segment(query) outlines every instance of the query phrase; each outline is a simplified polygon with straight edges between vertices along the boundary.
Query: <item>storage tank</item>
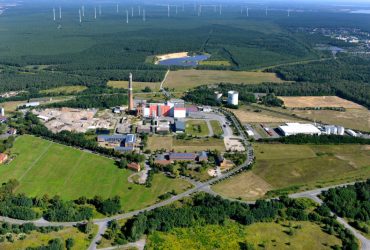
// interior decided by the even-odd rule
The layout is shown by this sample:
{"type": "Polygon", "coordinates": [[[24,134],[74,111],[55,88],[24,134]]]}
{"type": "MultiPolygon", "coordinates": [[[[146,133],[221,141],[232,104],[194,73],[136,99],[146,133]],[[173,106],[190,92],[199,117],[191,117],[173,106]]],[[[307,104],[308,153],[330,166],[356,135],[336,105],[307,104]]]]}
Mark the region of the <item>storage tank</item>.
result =
{"type": "Polygon", "coordinates": [[[332,134],[337,135],[338,133],[338,131],[337,127],[334,126],[330,129],[332,130],[332,134]]]}
{"type": "Polygon", "coordinates": [[[331,130],[329,126],[325,126],[325,134],[330,135],[331,134],[331,130]]]}
{"type": "Polygon", "coordinates": [[[238,105],[238,99],[239,93],[236,91],[229,91],[228,94],[228,104],[236,106],[238,105]]]}
{"type": "Polygon", "coordinates": [[[344,135],[345,130],[344,127],[340,126],[337,126],[338,131],[338,135],[344,135]]]}
{"type": "Polygon", "coordinates": [[[346,131],[350,136],[357,137],[357,133],[350,129],[346,130],[346,131]]]}
{"type": "Polygon", "coordinates": [[[215,97],[215,98],[217,101],[221,100],[221,99],[223,95],[223,94],[217,91],[215,93],[214,91],[215,97]]]}

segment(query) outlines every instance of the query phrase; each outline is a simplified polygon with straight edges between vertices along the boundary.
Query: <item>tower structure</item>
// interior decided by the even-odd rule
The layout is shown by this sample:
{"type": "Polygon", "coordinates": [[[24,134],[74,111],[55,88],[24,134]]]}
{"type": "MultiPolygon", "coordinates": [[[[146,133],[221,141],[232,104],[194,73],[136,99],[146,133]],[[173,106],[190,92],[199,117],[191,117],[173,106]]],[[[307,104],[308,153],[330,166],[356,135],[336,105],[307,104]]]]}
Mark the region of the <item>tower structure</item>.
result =
{"type": "Polygon", "coordinates": [[[132,73],[130,73],[129,76],[129,89],[128,94],[129,104],[128,108],[130,112],[132,110],[134,109],[133,92],[133,80],[132,73]]]}

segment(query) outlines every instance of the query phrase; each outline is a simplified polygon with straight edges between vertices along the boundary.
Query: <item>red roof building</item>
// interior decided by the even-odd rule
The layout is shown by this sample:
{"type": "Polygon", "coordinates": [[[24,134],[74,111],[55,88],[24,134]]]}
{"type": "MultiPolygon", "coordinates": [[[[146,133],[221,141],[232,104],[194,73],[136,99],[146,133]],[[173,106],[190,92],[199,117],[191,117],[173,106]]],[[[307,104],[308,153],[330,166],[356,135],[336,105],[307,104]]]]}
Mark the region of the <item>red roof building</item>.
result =
{"type": "Polygon", "coordinates": [[[140,172],[141,168],[140,164],[133,162],[131,164],[130,162],[127,166],[128,169],[138,172],[140,172]]]}

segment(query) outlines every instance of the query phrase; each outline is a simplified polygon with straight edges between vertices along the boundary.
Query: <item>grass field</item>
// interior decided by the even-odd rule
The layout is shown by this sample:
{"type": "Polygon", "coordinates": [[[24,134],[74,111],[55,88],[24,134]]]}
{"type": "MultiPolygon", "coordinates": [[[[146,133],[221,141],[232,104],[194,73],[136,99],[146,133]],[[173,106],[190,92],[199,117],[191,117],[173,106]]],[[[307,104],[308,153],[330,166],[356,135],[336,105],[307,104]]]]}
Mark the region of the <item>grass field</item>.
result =
{"type": "Polygon", "coordinates": [[[177,71],[171,71],[168,76],[164,84],[164,87],[173,88],[176,90],[187,90],[193,88],[197,86],[208,84],[217,84],[221,82],[225,82],[239,84],[244,83],[246,84],[251,83],[274,82],[279,83],[284,82],[273,73],[256,72],[236,71],[225,71],[203,70],[179,70],[177,71]]]}
{"type": "Polygon", "coordinates": [[[316,107],[339,107],[356,109],[358,108],[360,109],[365,108],[360,105],[350,101],[341,98],[336,96],[305,96],[301,97],[278,97],[284,101],[284,105],[289,108],[295,108],[316,107]]]}
{"type": "Polygon", "coordinates": [[[217,135],[223,135],[223,130],[219,122],[220,121],[215,120],[211,120],[213,121],[210,121],[211,126],[214,134],[217,135]]]}
{"type": "Polygon", "coordinates": [[[249,226],[243,226],[234,222],[228,221],[223,226],[219,225],[198,226],[190,228],[179,228],[166,232],[155,232],[148,237],[147,245],[147,249],[197,249],[201,250],[224,249],[248,249],[240,247],[242,243],[248,243],[253,245],[254,249],[294,249],[298,250],[309,249],[321,250],[322,249],[330,249],[335,245],[341,246],[341,241],[337,238],[322,231],[319,225],[309,222],[290,222],[293,228],[300,225],[300,229],[294,229],[295,232],[291,237],[285,232],[289,229],[288,222],[283,222],[286,224],[279,224],[274,222],[268,223],[256,223],[249,226]]]}
{"type": "Polygon", "coordinates": [[[320,186],[353,181],[357,179],[365,179],[370,177],[370,147],[361,145],[292,145],[254,144],[254,147],[257,161],[255,166],[252,171],[272,186],[273,189],[280,189],[296,185],[303,189],[311,188],[320,186]]]}
{"type": "Polygon", "coordinates": [[[244,200],[255,200],[263,197],[268,191],[272,189],[271,185],[258,176],[251,171],[247,171],[249,172],[244,172],[240,174],[212,186],[212,189],[219,194],[223,196],[235,199],[241,198],[244,200]]]}
{"type": "Polygon", "coordinates": [[[361,145],[296,145],[274,144],[255,144],[254,145],[256,159],[256,163],[251,171],[245,172],[217,184],[211,188],[225,197],[238,198],[245,200],[255,200],[264,196],[269,191],[274,190],[285,189],[290,192],[310,189],[365,179],[370,177],[370,147],[361,145]]]}
{"type": "Polygon", "coordinates": [[[83,86],[62,86],[64,87],[60,87],[44,90],[43,90],[39,92],[46,94],[55,93],[59,94],[58,93],[72,94],[76,93],[81,92],[87,89],[87,87],[83,86]]]}
{"type": "Polygon", "coordinates": [[[173,149],[178,152],[185,152],[183,151],[190,152],[195,152],[211,150],[217,150],[222,152],[225,151],[225,147],[224,142],[222,139],[209,138],[203,138],[199,139],[183,140],[174,139],[173,144],[173,149]]]}
{"type": "MultiPolygon", "coordinates": [[[[156,92],[160,90],[160,82],[133,82],[134,92],[142,92],[145,87],[148,87],[152,89],[152,91],[154,91],[156,92]]],[[[128,81],[108,81],[107,85],[110,87],[128,89],[128,81]]]]}
{"type": "Polygon", "coordinates": [[[300,121],[300,119],[298,118],[292,117],[291,115],[287,114],[282,114],[262,109],[261,110],[258,106],[254,106],[246,105],[236,110],[232,110],[232,111],[238,118],[242,123],[274,123],[295,122],[300,121]]]}
{"type": "Polygon", "coordinates": [[[216,66],[231,66],[231,63],[228,61],[217,61],[207,60],[205,61],[201,61],[200,60],[199,65],[216,66]]]}
{"type": "Polygon", "coordinates": [[[167,151],[173,150],[179,152],[197,152],[205,150],[214,150],[216,149],[222,152],[225,151],[225,147],[224,143],[222,139],[208,138],[203,138],[197,139],[193,138],[189,140],[181,140],[174,138],[171,136],[153,136],[148,138],[148,148],[152,150],[152,151],[157,150],[164,149],[167,151]]]}
{"type": "MultiPolygon", "coordinates": [[[[88,240],[88,235],[81,232],[76,228],[72,227],[68,227],[57,232],[51,232],[46,234],[37,232],[33,232],[27,236],[26,234],[26,239],[22,240],[16,240],[12,243],[8,242],[4,242],[0,243],[0,249],[15,250],[21,249],[25,249],[28,247],[37,247],[43,245],[47,245],[49,240],[57,238],[61,239],[64,244],[66,239],[70,238],[74,239],[74,245],[71,250],[87,249],[90,243],[90,240],[88,240]]],[[[97,229],[95,227],[95,232],[97,229]]]]}
{"type": "Polygon", "coordinates": [[[20,136],[16,141],[11,151],[15,158],[11,163],[0,167],[0,181],[4,182],[12,178],[20,180],[20,185],[16,192],[23,192],[31,196],[41,196],[45,194],[54,195],[59,195],[64,199],[75,199],[81,196],[92,197],[95,195],[100,195],[104,197],[111,197],[115,195],[119,195],[122,201],[122,205],[125,211],[142,208],[156,202],[158,196],[174,189],[179,193],[188,188],[189,184],[181,180],[170,179],[160,174],[155,176],[151,188],[132,184],[127,181],[128,176],[133,173],[127,169],[122,170],[118,168],[113,160],[86,152],[31,136],[20,136]]]}
{"type": "Polygon", "coordinates": [[[202,120],[189,120],[186,122],[186,126],[185,133],[189,135],[196,136],[204,137],[209,135],[210,132],[207,124],[206,121],[202,120]]]}

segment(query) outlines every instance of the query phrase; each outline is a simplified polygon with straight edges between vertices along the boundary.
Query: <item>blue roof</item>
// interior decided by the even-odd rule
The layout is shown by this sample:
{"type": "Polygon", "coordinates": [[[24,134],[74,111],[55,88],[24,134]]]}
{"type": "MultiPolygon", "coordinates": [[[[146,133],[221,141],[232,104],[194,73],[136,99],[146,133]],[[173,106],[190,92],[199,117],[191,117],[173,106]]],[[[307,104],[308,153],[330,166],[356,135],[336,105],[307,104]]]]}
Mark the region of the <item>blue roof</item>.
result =
{"type": "Polygon", "coordinates": [[[179,159],[188,158],[195,158],[195,154],[191,153],[170,153],[170,158],[181,158],[179,159]]]}
{"type": "Polygon", "coordinates": [[[115,150],[121,152],[127,152],[132,151],[135,149],[132,147],[116,147],[115,150]]]}
{"type": "Polygon", "coordinates": [[[176,121],[175,124],[176,129],[178,129],[185,130],[186,126],[185,122],[181,121],[176,121]]]}
{"type": "Polygon", "coordinates": [[[116,134],[114,135],[99,135],[98,138],[101,139],[105,139],[103,140],[110,139],[120,139],[125,140],[127,136],[125,135],[116,134]]]}
{"type": "Polygon", "coordinates": [[[203,151],[199,154],[199,157],[204,158],[204,157],[208,157],[208,156],[207,152],[203,151]]]}
{"type": "Polygon", "coordinates": [[[124,142],[129,143],[134,143],[136,140],[136,136],[133,134],[128,134],[126,138],[126,141],[124,142]]]}

